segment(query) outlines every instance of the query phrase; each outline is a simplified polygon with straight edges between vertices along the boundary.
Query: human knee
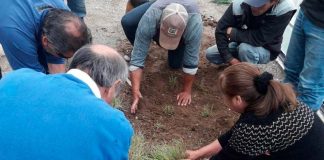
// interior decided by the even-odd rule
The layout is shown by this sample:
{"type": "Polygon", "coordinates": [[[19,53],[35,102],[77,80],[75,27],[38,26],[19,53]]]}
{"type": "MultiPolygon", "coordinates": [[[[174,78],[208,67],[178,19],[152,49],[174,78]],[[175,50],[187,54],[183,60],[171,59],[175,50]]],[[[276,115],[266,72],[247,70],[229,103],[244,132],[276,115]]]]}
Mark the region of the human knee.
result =
{"type": "Polygon", "coordinates": [[[206,57],[208,60],[212,59],[212,56],[213,58],[215,54],[218,54],[218,50],[216,45],[209,47],[206,51],[206,57]]]}
{"type": "Polygon", "coordinates": [[[255,64],[259,63],[259,56],[255,49],[255,47],[245,43],[241,43],[238,48],[238,56],[240,60],[240,61],[245,62],[247,62],[255,64]]]}
{"type": "Polygon", "coordinates": [[[250,44],[245,43],[241,43],[238,47],[238,50],[239,54],[244,54],[253,53],[253,51],[255,47],[250,45],[250,44]]]}

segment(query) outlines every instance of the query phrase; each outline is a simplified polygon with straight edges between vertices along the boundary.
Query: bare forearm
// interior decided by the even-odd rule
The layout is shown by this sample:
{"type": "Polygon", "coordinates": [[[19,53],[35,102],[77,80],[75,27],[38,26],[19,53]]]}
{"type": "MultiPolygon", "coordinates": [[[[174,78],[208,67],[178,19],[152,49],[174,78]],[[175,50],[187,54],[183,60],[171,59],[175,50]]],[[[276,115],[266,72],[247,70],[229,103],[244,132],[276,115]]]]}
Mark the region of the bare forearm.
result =
{"type": "Polygon", "coordinates": [[[139,68],[138,69],[131,71],[130,75],[131,77],[132,88],[133,102],[131,108],[131,113],[134,114],[135,114],[136,110],[137,110],[139,101],[142,96],[140,92],[140,84],[143,70],[139,68]]]}
{"type": "Polygon", "coordinates": [[[197,154],[198,154],[200,158],[206,157],[210,157],[219,153],[222,149],[222,148],[218,140],[213,141],[215,142],[210,143],[210,144],[203,147],[197,150],[197,154]]]}
{"type": "Polygon", "coordinates": [[[131,76],[132,87],[132,91],[135,92],[140,90],[141,77],[142,77],[143,70],[139,68],[139,69],[136,70],[131,72],[130,76],[131,76]]]}
{"type": "Polygon", "coordinates": [[[184,73],[183,81],[184,85],[183,83],[183,90],[181,91],[186,92],[191,92],[192,87],[195,77],[195,75],[191,75],[184,73]]]}
{"type": "Polygon", "coordinates": [[[66,72],[65,68],[65,64],[54,64],[48,63],[48,70],[50,74],[61,73],[65,73],[66,72]]]}

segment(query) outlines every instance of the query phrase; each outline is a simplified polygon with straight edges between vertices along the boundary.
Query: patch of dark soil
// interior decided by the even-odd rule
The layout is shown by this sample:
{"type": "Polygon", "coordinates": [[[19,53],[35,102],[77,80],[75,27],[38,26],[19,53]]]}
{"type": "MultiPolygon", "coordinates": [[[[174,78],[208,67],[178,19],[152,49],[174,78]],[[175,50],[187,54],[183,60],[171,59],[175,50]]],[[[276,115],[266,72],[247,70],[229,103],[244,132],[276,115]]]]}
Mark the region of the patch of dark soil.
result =
{"type": "MultiPolygon", "coordinates": [[[[210,46],[214,44],[214,28],[206,25],[203,35],[200,56],[200,63],[198,72],[193,86],[192,95],[192,103],[187,107],[177,106],[176,95],[181,91],[182,85],[182,70],[171,70],[167,65],[167,51],[154,44],[152,45],[147,58],[143,78],[141,84],[141,91],[143,98],[139,104],[139,108],[136,115],[130,114],[129,108],[132,102],[131,89],[129,86],[125,88],[125,92],[121,96],[124,104],[127,108],[124,109],[126,115],[132,123],[136,131],[140,131],[148,141],[153,143],[166,141],[170,142],[174,139],[182,139],[188,148],[195,148],[207,144],[232,127],[239,115],[229,110],[223,103],[216,85],[218,76],[224,68],[214,65],[209,64],[205,58],[205,50],[210,46]]],[[[132,47],[126,39],[119,43],[118,51],[123,54],[130,56],[132,47]]]]}

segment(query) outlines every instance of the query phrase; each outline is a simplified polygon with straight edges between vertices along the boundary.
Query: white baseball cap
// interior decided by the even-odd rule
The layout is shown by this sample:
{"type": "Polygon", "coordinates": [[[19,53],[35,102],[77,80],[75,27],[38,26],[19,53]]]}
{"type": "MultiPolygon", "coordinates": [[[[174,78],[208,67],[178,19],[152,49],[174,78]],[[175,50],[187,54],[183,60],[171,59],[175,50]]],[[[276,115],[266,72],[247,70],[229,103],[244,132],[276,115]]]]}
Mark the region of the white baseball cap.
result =
{"type": "Polygon", "coordinates": [[[178,46],[181,39],[183,33],[186,28],[186,27],[188,20],[188,14],[184,6],[180,4],[176,3],[171,3],[164,9],[161,17],[160,30],[159,42],[160,46],[166,49],[171,50],[175,50],[178,46]]]}

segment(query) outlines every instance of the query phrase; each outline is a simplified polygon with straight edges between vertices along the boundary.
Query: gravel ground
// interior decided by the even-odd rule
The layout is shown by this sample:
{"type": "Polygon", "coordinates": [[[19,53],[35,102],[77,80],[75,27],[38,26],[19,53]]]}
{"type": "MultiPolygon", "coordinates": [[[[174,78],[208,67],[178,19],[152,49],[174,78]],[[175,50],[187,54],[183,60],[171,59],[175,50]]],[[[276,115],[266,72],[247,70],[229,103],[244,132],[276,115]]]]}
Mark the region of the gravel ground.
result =
{"type": "MultiPolygon", "coordinates": [[[[94,43],[104,44],[115,48],[126,38],[121,27],[120,20],[124,13],[127,0],[87,0],[86,3],[87,11],[87,15],[85,21],[89,27],[92,31],[94,43]]],[[[212,19],[219,20],[224,12],[228,7],[226,5],[222,5],[216,4],[208,0],[198,0],[199,5],[201,9],[201,13],[207,17],[212,19]]],[[[272,62],[266,65],[260,65],[261,68],[275,74],[275,75],[280,80],[282,76],[282,71],[279,66],[276,62],[272,62]]],[[[3,52],[1,45],[0,47],[0,65],[3,71],[6,72],[11,71],[10,67],[3,52]]]]}

